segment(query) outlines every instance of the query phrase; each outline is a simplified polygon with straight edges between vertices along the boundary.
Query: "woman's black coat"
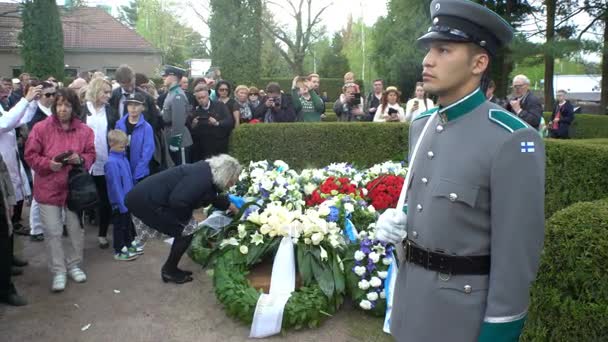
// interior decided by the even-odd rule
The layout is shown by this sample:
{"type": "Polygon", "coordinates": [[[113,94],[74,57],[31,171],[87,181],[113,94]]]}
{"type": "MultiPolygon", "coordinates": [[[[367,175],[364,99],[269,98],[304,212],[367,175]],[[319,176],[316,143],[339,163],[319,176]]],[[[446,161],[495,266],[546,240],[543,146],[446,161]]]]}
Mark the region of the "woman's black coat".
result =
{"type": "Polygon", "coordinates": [[[150,227],[170,236],[180,236],[184,227],[190,220],[195,209],[212,204],[220,210],[227,210],[230,204],[228,197],[220,194],[218,189],[213,182],[213,178],[209,164],[205,160],[192,164],[186,164],[169,169],[149,177],[139,183],[127,194],[125,203],[130,212],[150,227]]]}

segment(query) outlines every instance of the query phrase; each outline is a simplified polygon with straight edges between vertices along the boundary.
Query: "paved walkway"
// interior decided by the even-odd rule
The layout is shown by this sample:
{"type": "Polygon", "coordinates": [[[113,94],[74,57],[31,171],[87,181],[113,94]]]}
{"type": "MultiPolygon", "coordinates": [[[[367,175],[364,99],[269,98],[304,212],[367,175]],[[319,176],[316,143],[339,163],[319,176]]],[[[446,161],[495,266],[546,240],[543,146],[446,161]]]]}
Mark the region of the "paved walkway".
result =
{"type": "MultiPolygon", "coordinates": [[[[96,245],[96,227],[87,227],[84,269],[88,276],[88,281],[82,285],[69,281],[64,293],[54,294],[50,292],[51,277],[47,268],[44,244],[30,241],[23,237],[19,237],[25,246],[24,256],[31,262],[23,275],[14,279],[20,293],[26,296],[31,305],[17,308],[0,305],[0,335],[3,341],[42,341],[46,342],[97,341],[126,341],[130,342],[149,341],[223,341],[246,341],[250,328],[226,316],[213,292],[211,277],[185,255],[180,266],[194,271],[194,281],[181,286],[163,283],[160,278],[160,268],[168,252],[169,245],[157,240],[148,244],[145,255],[132,262],[118,262],[113,260],[111,249],[101,250],[96,245]],[[80,329],[90,324],[85,332],[80,329]]],[[[264,340],[273,341],[390,341],[381,330],[381,320],[370,318],[347,306],[334,317],[326,321],[319,329],[291,332],[264,340]]]]}

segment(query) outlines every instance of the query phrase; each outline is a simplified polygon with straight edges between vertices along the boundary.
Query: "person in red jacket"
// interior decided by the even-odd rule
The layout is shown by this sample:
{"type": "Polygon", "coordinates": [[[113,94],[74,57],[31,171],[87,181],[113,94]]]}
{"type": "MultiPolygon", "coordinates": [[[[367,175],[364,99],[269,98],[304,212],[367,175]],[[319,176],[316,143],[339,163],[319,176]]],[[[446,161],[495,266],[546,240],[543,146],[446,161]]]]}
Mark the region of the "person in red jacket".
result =
{"type": "Polygon", "coordinates": [[[67,208],[68,186],[68,173],[75,166],[82,166],[88,171],[95,159],[94,133],[92,129],[79,120],[81,107],[77,94],[71,89],[65,88],[57,91],[56,99],[51,108],[52,115],[35,126],[31,132],[26,143],[25,152],[25,159],[35,172],[34,198],[40,204],[40,213],[44,228],[45,241],[49,255],[49,266],[53,274],[52,291],[59,292],[65,289],[67,278],[66,273],[76,282],[80,283],[86,281],[86,276],[80,267],[83,257],[84,235],[77,214],[67,208]],[[70,242],[64,250],[62,244],[63,223],[61,218],[62,212],[65,212],[66,224],[70,242]]]}

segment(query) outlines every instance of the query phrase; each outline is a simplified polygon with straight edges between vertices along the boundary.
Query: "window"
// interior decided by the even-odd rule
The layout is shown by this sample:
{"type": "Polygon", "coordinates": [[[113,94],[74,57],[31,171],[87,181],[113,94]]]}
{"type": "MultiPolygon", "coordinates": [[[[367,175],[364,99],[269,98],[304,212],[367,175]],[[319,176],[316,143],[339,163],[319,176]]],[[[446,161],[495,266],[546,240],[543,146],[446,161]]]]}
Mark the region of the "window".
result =
{"type": "Polygon", "coordinates": [[[64,77],[74,79],[78,77],[78,68],[65,68],[64,71],[64,77]]]}
{"type": "Polygon", "coordinates": [[[12,77],[14,78],[18,78],[21,73],[22,67],[20,66],[16,67],[12,67],[12,77]]]}
{"type": "Polygon", "coordinates": [[[114,79],[117,68],[118,67],[106,67],[105,69],[104,67],[104,72],[107,77],[111,79],[114,79]]]}

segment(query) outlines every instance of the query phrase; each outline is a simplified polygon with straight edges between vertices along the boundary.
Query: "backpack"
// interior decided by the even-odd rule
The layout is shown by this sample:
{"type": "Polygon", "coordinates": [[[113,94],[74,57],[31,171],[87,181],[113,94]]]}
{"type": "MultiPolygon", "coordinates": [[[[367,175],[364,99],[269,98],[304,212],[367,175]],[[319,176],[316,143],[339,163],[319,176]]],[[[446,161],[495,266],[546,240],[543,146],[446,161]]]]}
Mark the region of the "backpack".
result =
{"type": "Polygon", "coordinates": [[[83,210],[91,208],[98,204],[98,196],[96,186],[93,177],[80,166],[75,166],[69,171],[68,180],[68,191],[67,206],[69,210],[76,212],[80,212],[83,210]]]}

